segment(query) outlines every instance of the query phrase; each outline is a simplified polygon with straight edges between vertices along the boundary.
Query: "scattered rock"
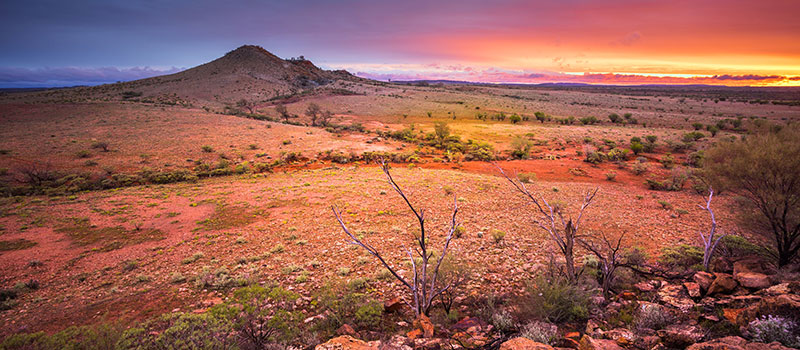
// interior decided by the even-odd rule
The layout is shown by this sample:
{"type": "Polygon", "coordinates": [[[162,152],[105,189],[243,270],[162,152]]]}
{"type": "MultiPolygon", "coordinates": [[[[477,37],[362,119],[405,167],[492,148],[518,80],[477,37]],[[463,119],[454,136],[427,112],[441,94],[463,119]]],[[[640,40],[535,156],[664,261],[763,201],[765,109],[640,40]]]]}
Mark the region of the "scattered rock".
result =
{"type": "Polygon", "coordinates": [[[668,347],[682,349],[703,339],[705,333],[698,327],[690,325],[671,325],[661,330],[657,331],[657,334],[661,339],[664,345],[668,347]]]}
{"type": "Polygon", "coordinates": [[[615,341],[604,339],[595,339],[588,335],[584,335],[581,339],[579,343],[578,350],[622,350],[623,348],[618,345],[615,341]]]}
{"type": "Polygon", "coordinates": [[[358,335],[355,330],[351,326],[347,324],[344,324],[336,330],[336,334],[339,335],[345,335],[356,336],[358,335]]]}
{"type": "Polygon", "coordinates": [[[700,298],[701,296],[701,291],[700,286],[698,283],[694,282],[687,282],[683,283],[683,285],[686,289],[690,297],[695,298],[700,298]]]}
{"type": "Polygon", "coordinates": [[[653,292],[655,289],[654,285],[651,282],[647,281],[642,281],[635,284],[634,287],[641,292],[646,293],[653,292]]]}
{"type": "MultiPolygon", "coordinates": [[[[428,317],[424,315],[421,315],[413,322],[412,327],[416,330],[420,330],[422,337],[427,338],[432,338],[434,334],[434,327],[432,323],[428,317]]],[[[410,334],[408,338],[412,338],[410,334]]]]}
{"type": "Polygon", "coordinates": [[[777,314],[778,315],[800,315],[800,295],[790,294],[783,294],[776,296],[763,298],[759,302],[744,309],[737,314],[735,324],[739,326],[745,326],[755,319],[763,315],[777,314]]]}
{"type": "Polygon", "coordinates": [[[697,283],[703,291],[707,291],[711,285],[714,280],[714,275],[710,273],[704,271],[700,271],[695,273],[693,277],[693,281],[697,283]]]}
{"type": "Polygon", "coordinates": [[[716,339],[706,342],[694,344],[688,347],[687,350],[790,350],[790,348],[785,347],[776,342],[768,344],[752,342],[754,343],[748,343],[747,340],[737,336],[730,336],[716,339]]]}
{"type": "Polygon", "coordinates": [[[665,284],[657,292],[660,300],[664,303],[677,308],[683,311],[687,311],[697,305],[688,296],[688,294],[684,293],[684,289],[682,285],[665,284]]]}
{"type": "Polygon", "coordinates": [[[741,259],[733,263],[733,274],[736,275],[742,273],[751,273],[768,274],[772,272],[767,261],[759,257],[746,257],[748,258],[741,259]]]}
{"type": "Polygon", "coordinates": [[[360,340],[347,335],[341,336],[331,339],[325,343],[317,345],[314,350],[375,350],[379,349],[379,347],[360,340]]]}
{"type": "Polygon", "coordinates": [[[621,328],[616,328],[611,330],[603,332],[603,338],[613,340],[618,344],[622,346],[626,346],[633,343],[636,337],[633,332],[627,329],[621,328]]]}
{"type": "Polygon", "coordinates": [[[393,313],[399,311],[403,308],[404,304],[400,298],[394,298],[390,300],[389,300],[384,303],[384,311],[387,313],[393,313]]]}
{"type": "Polygon", "coordinates": [[[517,337],[509,340],[501,344],[499,350],[553,350],[553,347],[546,344],[541,343],[525,338],[521,337],[517,337]]]}
{"type": "Polygon", "coordinates": [[[730,274],[720,273],[716,273],[714,281],[712,282],[707,291],[707,295],[722,294],[726,294],[734,291],[738,284],[734,278],[730,274]]]}
{"type": "Polygon", "coordinates": [[[762,289],[770,287],[772,284],[768,276],[764,274],[760,273],[750,272],[742,272],[734,275],[737,282],[741,285],[747,288],[756,289],[762,289]]]}

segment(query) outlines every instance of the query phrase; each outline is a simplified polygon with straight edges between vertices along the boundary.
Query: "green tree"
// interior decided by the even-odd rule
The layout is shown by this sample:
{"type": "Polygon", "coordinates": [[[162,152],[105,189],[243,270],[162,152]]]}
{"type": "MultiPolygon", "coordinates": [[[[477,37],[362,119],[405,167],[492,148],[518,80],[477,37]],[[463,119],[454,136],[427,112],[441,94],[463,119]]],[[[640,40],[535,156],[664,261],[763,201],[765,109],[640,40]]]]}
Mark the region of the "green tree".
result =
{"type": "Polygon", "coordinates": [[[715,188],[726,189],[747,199],[751,215],[739,215],[746,223],[750,223],[755,231],[771,239],[774,246],[774,254],[779,266],[785,266],[797,257],[800,246],[800,155],[800,127],[795,125],[786,127],[776,132],[765,132],[748,136],[740,140],[718,143],[706,153],[705,168],[705,175],[715,188]]]}

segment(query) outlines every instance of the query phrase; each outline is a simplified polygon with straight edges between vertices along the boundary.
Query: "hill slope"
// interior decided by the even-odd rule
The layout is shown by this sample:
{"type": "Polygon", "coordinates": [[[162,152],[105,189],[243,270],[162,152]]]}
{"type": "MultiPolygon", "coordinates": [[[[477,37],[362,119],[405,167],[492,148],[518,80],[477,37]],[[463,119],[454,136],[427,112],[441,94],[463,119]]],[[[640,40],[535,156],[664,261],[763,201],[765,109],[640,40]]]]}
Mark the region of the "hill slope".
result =
{"type": "Polygon", "coordinates": [[[323,86],[332,85],[339,81],[363,81],[345,71],[329,71],[318,68],[310,61],[303,59],[282,59],[258,46],[244,45],[211,62],[173,74],[127,82],[90,87],[82,87],[38,92],[29,94],[33,99],[68,102],[80,102],[94,100],[113,100],[117,99],[160,102],[172,104],[188,104],[217,105],[230,103],[243,99],[262,101],[278,96],[292,94],[323,86]]]}

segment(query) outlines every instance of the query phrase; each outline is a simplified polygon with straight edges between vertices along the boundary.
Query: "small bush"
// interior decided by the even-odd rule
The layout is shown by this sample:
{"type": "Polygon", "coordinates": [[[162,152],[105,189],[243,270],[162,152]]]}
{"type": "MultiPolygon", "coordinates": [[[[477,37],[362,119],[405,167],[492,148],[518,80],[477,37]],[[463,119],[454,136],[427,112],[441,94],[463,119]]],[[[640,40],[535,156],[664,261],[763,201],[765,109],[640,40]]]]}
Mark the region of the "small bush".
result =
{"type": "Polygon", "coordinates": [[[535,181],[536,179],[536,174],[531,172],[527,172],[523,173],[520,173],[517,175],[520,181],[524,183],[531,183],[535,181]]]}
{"type": "Polygon", "coordinates": [[[538,321],[534,321],[526,324],[521,328],[520,336],[543,344],[554,345],[558,335],[558,327],[555,325],[550,323],[538,321]]]}
{"type": "Polygon", "coordinates": [[[500,309],[493,313],[490,320],[492,325],[500,332],[508,332],[515,328],[515,324],[511,315],[509,312],[503,309],[500,309]]]}
{"type": "Polygon", "coordinates": [[[546,320],[553,323],[557,323],[585,320],[588,315],[590,303],[590,293],[581,285],[570,282],[567,278],[553,274],[539,275],[529,282],[526,288],[526,299],[523,305],[526,312],[541,320],[546,320]]]}
{"type": "Polygon", "coordinates": [[[495,229],[496,230],[492,230],[492,235],[493,241],[497,244],[498,244],[502,243],[506,234],[504,231],[499,230],[495,229]]]}
{"type": "Polygon", "coordinates": [[[669,153],[666,153],[660,160],[660,162],[665,169],[671,169],[674,167],[675,161],[673,156],[669,153]]]}
{"type": "Polygon", "coordinates": [[[210,153],[214,151],[214,150],[211,146],[205,145],[201,147],[201,150],[206,153],[210,153]]]}
{"type": "Polygon", "coordinates": [[[613,171],[611,171],[605,174],[607,180],[610,181],[615,181],[615,179],[617,175],[617,173],[613,171]]]}
{"type": "Polygon", "coordinates": [[[645,304],[641,305],[635,318],[635,326],[639,329],[648,329],[659,330],[672,322],[672,316],[668,310],[657,304],[645,304]]]}
{"type": "Polygon", "coordinates": [[[659,259],[659,264],[672,271],[681,272],[696,270],[702,270],[703,252],[700,247],[690,245],[682,244],[674,247],[666,247],[661,250],[661,255],[659,259]]]}
{"type": "Polygon", "coordinates": [[[768,315],[752,321],[748,324],[748,332],[754,341],[762,343],[767,343],[778,342],[788,347],[800,348],[800,327],[798,323],[786,318],[779,316],[768,315]]]}
{"type": "Polygon", "coordinates": [[[770,251],[749,241],[744,237],[736,235],[726,235],[720,239],[716,251],[720,256],[729,257],[743,257],[747,256],[758,255],[767,257],[770,256],[770,251]]]}
{"type": "Polygon", "coordinates": [[[648,168],[646,164],[638,162],[633,165],[631,169],[634,174],[637,175],[641,175],[647,172],[648,168]]]}

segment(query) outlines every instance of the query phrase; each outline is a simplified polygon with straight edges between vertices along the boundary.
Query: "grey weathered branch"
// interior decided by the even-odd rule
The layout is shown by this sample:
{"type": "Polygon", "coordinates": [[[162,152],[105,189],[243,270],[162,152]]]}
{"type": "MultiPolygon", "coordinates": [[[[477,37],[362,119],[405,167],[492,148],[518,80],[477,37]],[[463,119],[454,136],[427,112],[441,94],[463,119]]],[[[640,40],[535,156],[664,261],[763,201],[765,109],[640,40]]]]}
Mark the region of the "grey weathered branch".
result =
{"type": "Polygon", "coordinates": [[[720,240],[726,235],[723,234],[716,237],[717,224],[713,210],[711,208],[711,203],[714,193],[713,188],[709,187],[709,195],[704,206],[702,205],[698,205],[699,208],[708,211],[711,222],[711,227],[708,235],[704,235],[703,232],[699,232],[704,245],[704,250],[703,265],[705,270],[708,271],[713,254],[720,240]]]}
{"type": "Polygon", "coordinates": [[[373,246],[353,235],[343,222],[340,211],[333,207],[334,214],[341,227],[350,238],[352,243],[361,247],[380,261],[383,266],[399,281],[409,290],[413,301],[413,307],[416,315],[428,314],[435,299],[444,292],[453,287],[453,281],[444,286],[437,286],[437,278],[441,264],[447,253],[455,231],[458,226],[457,218],[458,204],[455,195],[453,202],[453,211],[450,221],[450,226],[445,239],[442,251],[434,263],[429,260],[433,257],[433,253],[429,251],[425,227],[425,211],[416,209],[409,199],[391,175],[388,164],[382,161],[382,169],[385,174],[390,185],[401,197],[414,215],[420,227],[420,235],[415,238],[416,247],[405,249],[411,262],[413,273],[413,279],[407,280],[394,269],[373,246]],[[414,256],[415,252],[421,259],[421,264],[417,263],[414,256]]]}
{"type": "Polygon", "coordinates": [[[577,220],[574,221],[570,218],[565,219],[561,208],[551,206],[544,197],[537,197],[530,192],[523,182],[518,179],[515,175],[513,180],[502,168],[495,164],[500,173],[532,204],[537,212],[538,218],[533,218],[532,221],[547,233],[554,240],[565,259],[567,277],[573,280],[578,276],[574,264],[574,252],[575,240],[580,237],[579,233],[579,229],[585,210],[590,206],[600,188],[588,191],[585,195],[579,211],[577,220]]]}

